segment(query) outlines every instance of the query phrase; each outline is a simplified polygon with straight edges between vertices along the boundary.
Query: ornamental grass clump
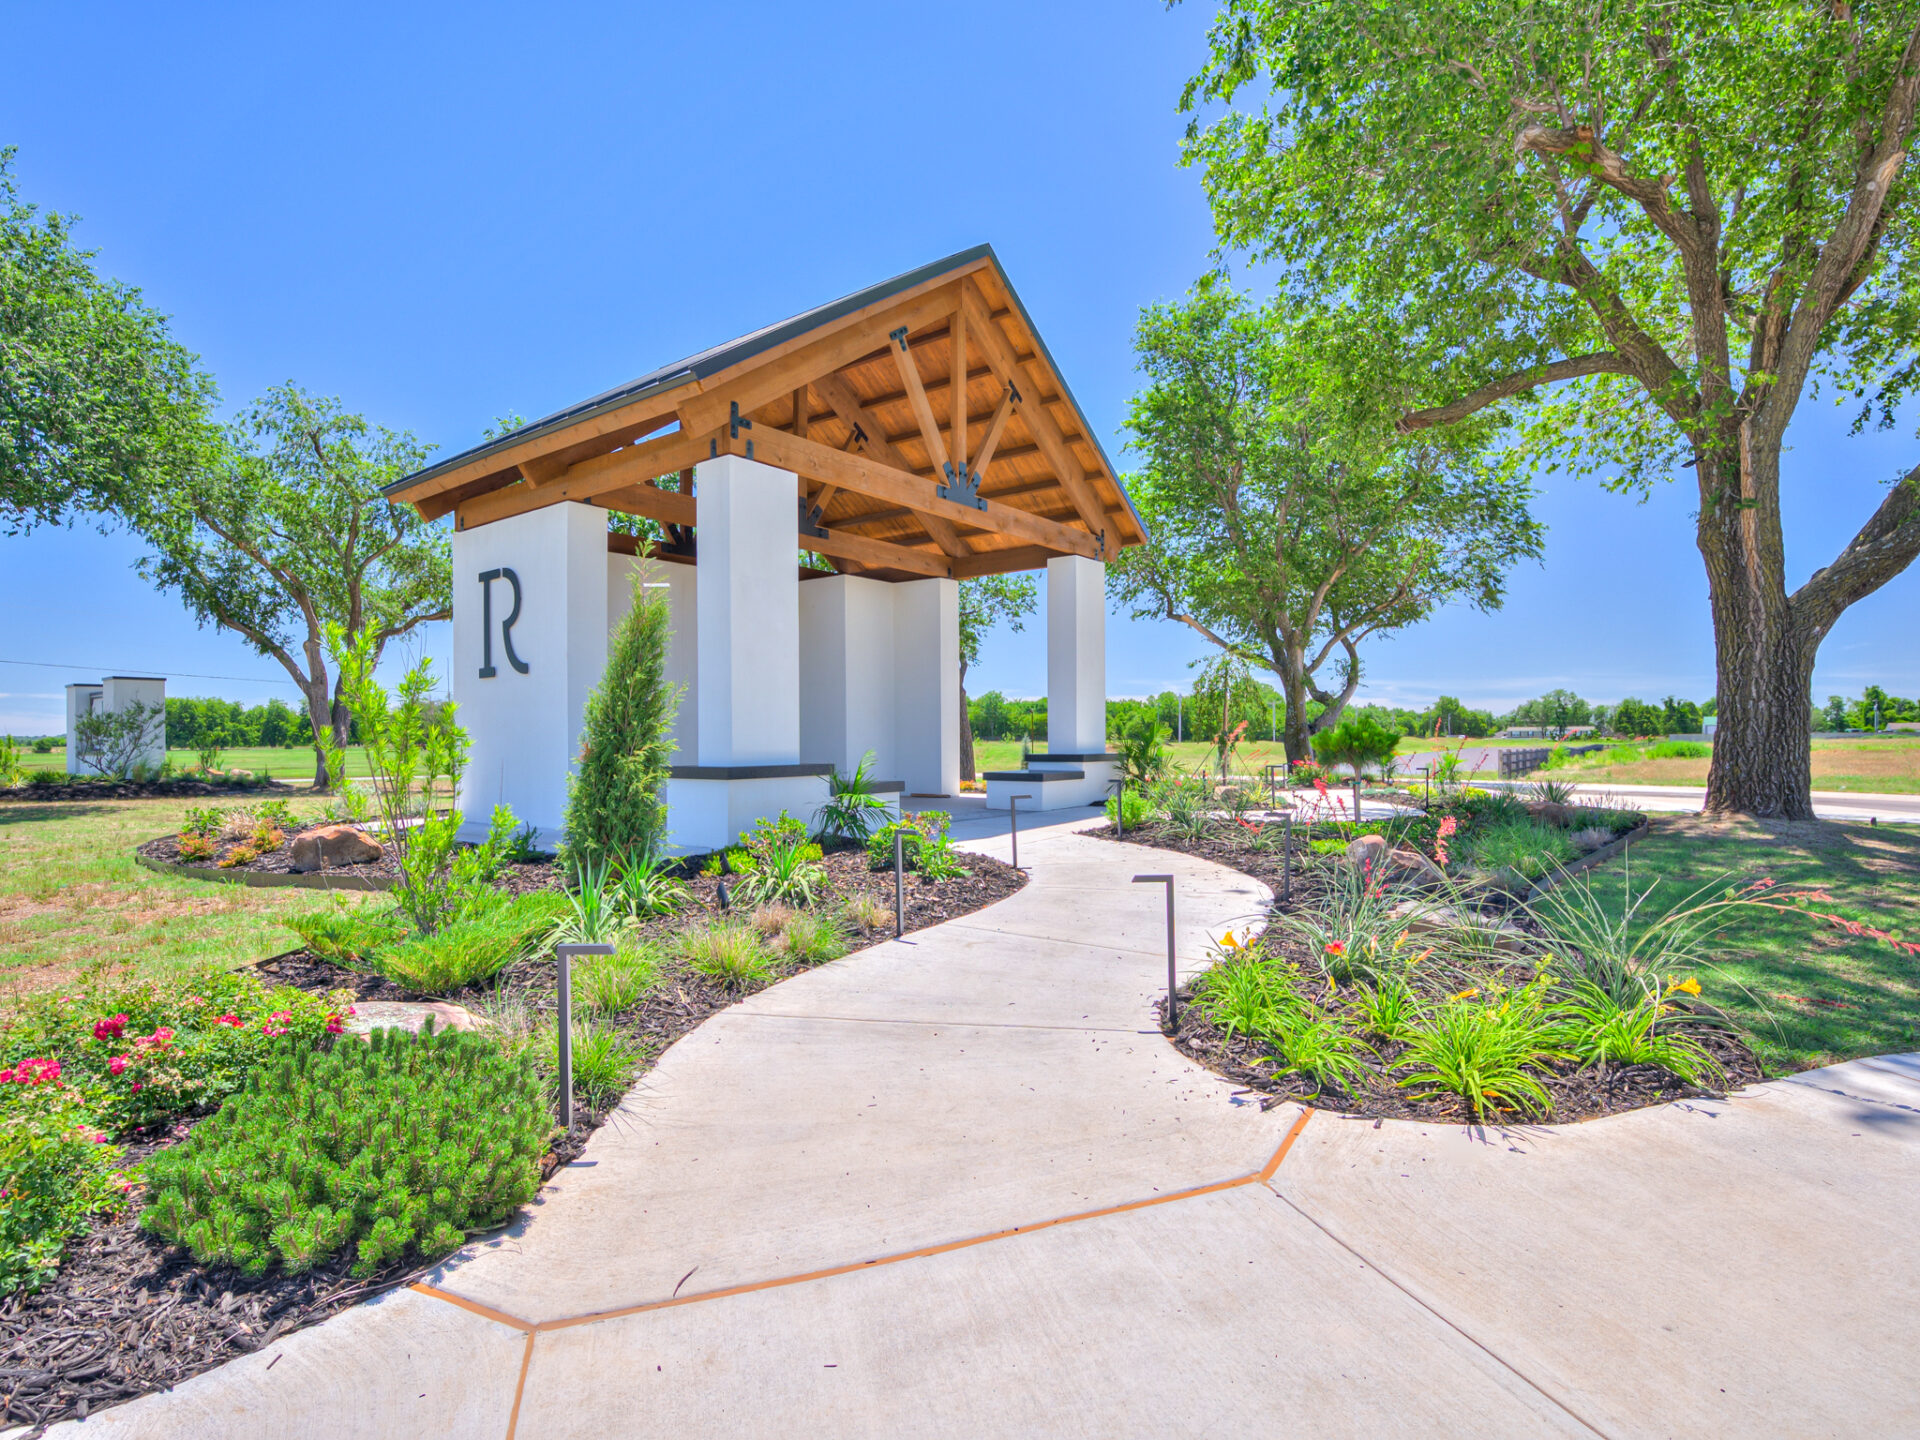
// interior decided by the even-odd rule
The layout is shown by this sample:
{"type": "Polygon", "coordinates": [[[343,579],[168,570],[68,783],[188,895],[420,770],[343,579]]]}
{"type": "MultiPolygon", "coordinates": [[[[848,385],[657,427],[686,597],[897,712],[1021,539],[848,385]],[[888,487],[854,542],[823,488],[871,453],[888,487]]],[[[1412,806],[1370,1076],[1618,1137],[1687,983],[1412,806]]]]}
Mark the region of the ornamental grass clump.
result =
{"type": "Polygon", "coordinates": [[[367,1043],[288,1054],[254,1072],[244,1090],[176,1147],[157,1153],[144,1167],[150,1202],[140,1219],[144,1229],[189,1249],[200,1263],[228,1262],[255,1276],[278,1264],[290,1273],[306,1272],[348,1246],[356,1250],[353,1274],[366,1276],[410,1253],[427,1261],[458,1248],[468,1232],[497,1224],[534,1195],[539,1183],[538,1158],[552,1123],[535,1069],[509,1058],[493,1040],[470,1034],[380,1030],[367,1043]]]}
{"type": "Polygon", "coordinates": [[[750,924],[723,922],[689,929],[678,934],[675,943],[680,954],[696,972],[728,988],[744,989],[772,979],[771,958],[759,933],[750,924]]]}

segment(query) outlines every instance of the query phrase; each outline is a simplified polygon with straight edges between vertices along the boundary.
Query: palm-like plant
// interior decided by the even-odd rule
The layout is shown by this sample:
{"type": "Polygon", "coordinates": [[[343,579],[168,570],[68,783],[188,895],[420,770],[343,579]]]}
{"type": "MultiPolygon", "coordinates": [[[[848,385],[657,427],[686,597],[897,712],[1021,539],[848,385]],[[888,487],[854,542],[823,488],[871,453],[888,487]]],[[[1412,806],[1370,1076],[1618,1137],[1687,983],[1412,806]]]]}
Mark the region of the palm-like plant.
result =
{"type": "Polygon", "coordinates": [[[1150,715],[1139,715],[1119,735],[1121,768],[1127,781],[1137,785],[1147,785],[1158,779],[1166,768],[1167,756],[1164,743],[1170,736],[1170,730],[1150,715]]]}
{"type": "Polygon", "coordinates": [[[873,752],[867,751],[850,775],[843,775],[835,768],[829,777],[829,798],[815,813],[817,833],[822,839],[842,839],[864,844],[889,808],[886,801],[877,791],[870,773],[874,759],[873,752]]]}

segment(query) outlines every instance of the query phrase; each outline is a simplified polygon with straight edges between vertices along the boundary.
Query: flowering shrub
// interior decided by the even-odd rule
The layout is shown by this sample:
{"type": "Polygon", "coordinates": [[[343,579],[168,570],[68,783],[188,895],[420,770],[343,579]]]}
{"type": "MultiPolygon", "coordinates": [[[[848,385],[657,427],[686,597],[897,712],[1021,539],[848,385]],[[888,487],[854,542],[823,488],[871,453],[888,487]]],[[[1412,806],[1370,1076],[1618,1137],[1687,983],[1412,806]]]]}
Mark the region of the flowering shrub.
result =
{"type": "Polygon", "coordinates": [[[96,994],[47,994],[27,999],[0,1032],[0,1075],[16,1080],[51,1067],[51,1077],[73,1087],[103,1128],[114,1135],[187,1113],[209,1109],[239,1088],[247,1072],[286,1045],[311,1046],[340,1031],[352,1005],[345,991],[321,998],[285,986],[269,990],[256,976],[214,973],[180,981],[147,981],[96,994]]]}
{"type": "Polygon", "coordinates": [[[539,1155],[552,1124],[537,1073],[484,1037],[456,1032],[418,1035],[379,1029],[369,1044],[285,1053],[250,1077],[246,1089],[178,1146],[155,1155],[145,1166],[151,1201],[141,1218],[143,1228],[191,1249],[200,1262],[225,1261],[258,1275],[276,1263],[301,1274],[349,1244],[358,1248],[354,1274],[368,1275],[411,1250],[428,1260],[458,1248],[468,1231],[497,1223],[537,1191],[539,1155]]]}
{"type": "Polygon", "coordinates": [[[56,1059],[23,1060],[0,1073],[9,1083],[0,1086],[0,1295],[39,1288],[56,1270],[68,1240],[86,1229],[95,1215],[116,1208],[128,1183],[115,1167],[120,1153],[91,1121],[81,1097],[59,1079],[61,1067],[56,1059]]]}

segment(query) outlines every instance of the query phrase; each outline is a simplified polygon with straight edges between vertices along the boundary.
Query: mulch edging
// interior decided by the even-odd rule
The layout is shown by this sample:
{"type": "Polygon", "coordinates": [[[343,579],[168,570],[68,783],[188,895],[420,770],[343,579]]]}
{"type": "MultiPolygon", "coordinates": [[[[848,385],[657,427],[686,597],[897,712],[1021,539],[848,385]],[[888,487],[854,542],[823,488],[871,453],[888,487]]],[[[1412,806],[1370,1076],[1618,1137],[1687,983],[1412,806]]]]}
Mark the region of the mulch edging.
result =
{"type": "MultiPolygon", "coordinates": [[[[1583,1067],[1573,1062],[1550,1062],[1533,1072],[1551,1097],[1550,1110],[1539,1116],[1508,1115],[1499,1121],[1475,1121],[1458,1095],[1419,1097],[1383,1078],[1407,1047],[1385,1040],[1375,1048],[1379,1077],[1354,1093],[1292,1072],[1277,1073],[1269,1045],[1225,1033],[1191,1004],[1191,984],[1181,988],[1178,1031],[1167,1032],[1164,998],[1155,1003],[1161,1031],[1184,1054],[1228,1080],[1264,1095],[1263,1108],[1291,1101],[1358,1118],[1428,1121],[1437,1123],[1543,1125],[1574,1123],[1687,1098],[1718,1098],[1764,1078],[1758,1058],[1734,1031],[1702,1026],[1693,1034],[1725,1072],[1722,1086],[1697,1086],[1656,1065],[1583,1067]]],[[[1151,827],[1128,828],[1126,842],[1179,851],[1207,859],[1266,883],[1276,897],[1268,913],[1309,906],[1326,882],[1311,863],[1294,856],[1291,903],[1282,905],[1282,859],[1278,853],[1252,851],[1242,841],[1209,837],[1196,841],[1151,827]]],[[[1534,894],[1616,855],[1649,832],[1650,820],[1552,876],[1534,894]]],[[[1299,963],[1310,976],[1317,958],[1278,926],[1265,926],[1265,945],[1299,963]]],[[[1524,911],[1498,911],[1504,924],[1533,928],[1524,911]]],[[[1530,967],[1516,963],[1512,980],[1522,983],[1533,975],[1530,967]]],[[[1116,839],[1110,826],[1084,832],[1100,838],[1116,839]]],[[[1322,984],[1315,1002],[1336,1000],[1331,988],[1322,984]]],[[[1423,891],[1408,884],[1407,898],[1418,898],[1423,891]]]]}
{"type": "Polygon", "coordinates": [[[133,856],[136,864],[153,872],[215,883],[236,884],[254,888],[302,888],[339,891],[372,892],[391,890],[395,882],[390,876],[340,873],[344,867],[309,873],[263,871],[239,866],[224,869],[214,866],[162,860],[147,853],[144,845],[133,856]]]}
{"type": "MultiPolygon", "coordinates": [[[[398,1263],[362,1280],[349,1275],[354,1256],[344,1252],[304,1276],[247,1276],[230,1266],[200,1266],[185,1252],[139,1229],[136,1203],[71,1244],[60,1270],[42,1291],[0,1301],[0,1427],[28,1423],[31,1438],[59,1420],[84,1417],[129,1399],[172,1386],[369,1299],[410,1283],[442,1263],[398,1263]]],[[[712,1015],[802,970],[790,969],[759,984],[730,990],[670,959],[658,986],[638,1004],[601,1021],[626,1031],[644,1052],[634,1083],[638,1083],[671,1045],[712,1015]]],[[[961,858],[971,874],[936,883],[907,875],[906,930],[916,930],[978,910],[1020,890],[1027,876],[996,860],[967,851],[961,858]]],[[[252,968],[266,980],[320,993],[345,988],[359,1001],[427,999],[374,973],[344,969],[301,949],[257,961],[252,968]]],[[[521,960],[501,972],[497,986],[552,1026],[558,1023],[555,972],[552,960],[521,960]]],[[[863,849],[842,849],[824,855],[830,899],[862,891],[892,906],[893,873],[868,870],[863,849]]],[[[719,915],[717,880],[696,876],[687,881],[696,903],[676,917],[654,917],[639,928],[642,937],[655,939],[719,915]]],[[[576,1131],[557,1140],[542,1161],[543,1180],[574,1159],[610,1113],[575,1106],[576,1131]]],[[[549,861],[510,867],[498,883],[514,893],[559,887],[563,873],[549,861]]],[[[125,1142],[129,1166],[186,1137],[196,1121],[189,1118],[148,1139],[125,1142]]],[[[851,931],[849,955],[894,937],[889,927],[851,931]]],[[[438,998],[472,1002],[487,992],[472,990],[438,998]]]]}
{"type": "Polygon", "coordinates": [[[0,786],[0,799],[25,803],[82,801],[91,800],[200,797],[230,795],[248,796],[271,792],[308,793],[278,780],[268,779],[215,784],[202,780],[180,780],[137,782],[93,781],[78,783],[0,786]]]}

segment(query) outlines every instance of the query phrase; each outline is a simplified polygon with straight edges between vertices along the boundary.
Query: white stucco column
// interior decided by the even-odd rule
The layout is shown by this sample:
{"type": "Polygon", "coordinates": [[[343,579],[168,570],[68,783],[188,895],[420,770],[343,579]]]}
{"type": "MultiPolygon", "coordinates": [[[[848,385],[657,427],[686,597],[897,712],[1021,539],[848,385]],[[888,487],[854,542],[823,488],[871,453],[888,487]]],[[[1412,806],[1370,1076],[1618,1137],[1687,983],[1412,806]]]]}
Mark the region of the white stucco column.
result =
{"type": "Polygon", "coordinates": [[[462,793],[463,839],[484,836],[494,804],[507,803],[520,821],[537,825],[543,847],[561,840],[568,778],[578,753],[584,704],[605,667],[610,607],[606,512],[590,505],[565,502],[453,534],[453,697],[472,744],[462,793]]]}
{"type": "Polygon", "coordinates": [[[632,602],[632,577],[639,571],[643,585],[664,593],[668,607],[670,631],[663,674],[666,682],[680,691],[670,735],[674,748],[671,763],[689,763],[697,746],[696,625],[695,573],[691,565],[610,552],[608,559],[608,640],[629,615],[632,602]]]}
{"type": "Polygon", "coordinates": [[[959,657],[957,581],[932,578],[894,585],[894,729],[898,774],[909,794],[952,795],[959,794],[959,657]]]}
{"type": "Polygon", "coordinates": [[[805,759],[826,761],[849,774],[869,752],[873,755],[872,779],[897,779],[894,702],[895,621],[894,586],[864,577],[840,575],[808,579],[800,584],[800,747],[805,759]]]}
{"type": "Polygon", "coordinates": [[[1104,563],[1079,556],[1059,556],[1047,562],[1048,696],[1048,744],[1052,752],[1088,753],[1105,751],[1106,707],[1104,563]]]}
{"type": "Polygon", "coordinates": [[[698,465],[695,478],[697,503],[696,638],[698,766],[707,767],[748,766],[799,761],[799,614],[796,527],[797,481],[793,473],[739,457],[723,456],[698,465]]]}

